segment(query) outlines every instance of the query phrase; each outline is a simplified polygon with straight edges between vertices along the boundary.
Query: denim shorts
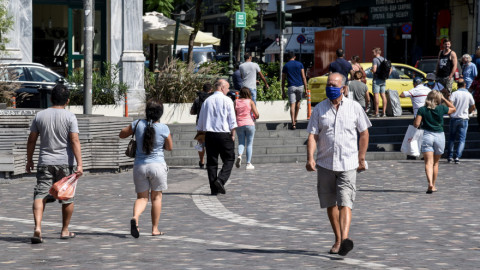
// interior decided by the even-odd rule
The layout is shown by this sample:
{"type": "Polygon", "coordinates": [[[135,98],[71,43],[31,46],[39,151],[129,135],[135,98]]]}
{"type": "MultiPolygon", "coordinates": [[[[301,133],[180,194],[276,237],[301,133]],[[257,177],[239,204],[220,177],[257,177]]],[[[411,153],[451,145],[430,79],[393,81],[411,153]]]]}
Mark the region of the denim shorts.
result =
{"type": "Polygon", "coordinates": [[[372,91],[374,94],[379,93],[385,93],[386,83],[386,81],[385,80],[377,79],[373,79],[372,86],[372,91]]]}
{"type": "Polygon", "coordinates": [[[434,155],[441,155],[444,153],[445,143],[445,137],[444,132],[435,132],[427,131],[425,130],[424,132],[422,141],[421,146],[421,151],[422,153],[429,152],[434,152],[434,155]]]}

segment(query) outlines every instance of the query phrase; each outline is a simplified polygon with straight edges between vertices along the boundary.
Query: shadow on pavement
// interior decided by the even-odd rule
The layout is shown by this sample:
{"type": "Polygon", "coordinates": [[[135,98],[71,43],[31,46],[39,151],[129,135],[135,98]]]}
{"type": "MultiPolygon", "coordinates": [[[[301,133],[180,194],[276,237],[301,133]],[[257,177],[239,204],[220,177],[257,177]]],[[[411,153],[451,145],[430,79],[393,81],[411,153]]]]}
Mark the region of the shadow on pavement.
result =
{"type": "Polygon", "coordinates": [[[31,244],[31,237],[0,237],[0,241],[8,242],[13,243],[26,243],[31,244]]]}
{"type": "Polygon", "coordinates": [[[316,252],[304,250],[291,250],[287,249],[283,250],[275,249],[207,249],[210,251],[223,251],[228,252],[245,254],[252,253],[274,254],[290,254],[306,256],[317,257],[322,257],[327,258],[331,260],[343,260],[343,258],[340,258],[335,255],[321,254],[320,254],[316,252]]]}
{"type": "Polygon", "coordinates": [[[395,190],[381,189],[376,190],[370,189],[359,189],[358,192],[381,192],[402,193],[424,193],[420,191],[399,190],[395,190]]]}
{"type": "Polygon", "coordinates": [[[130,235],[124,234],[119,234],[104,232],[76,232],[74,233],[78,236],[77,237],[85,235],[100,236],[113,236],[119,238],[130,238],[130,235]]]}

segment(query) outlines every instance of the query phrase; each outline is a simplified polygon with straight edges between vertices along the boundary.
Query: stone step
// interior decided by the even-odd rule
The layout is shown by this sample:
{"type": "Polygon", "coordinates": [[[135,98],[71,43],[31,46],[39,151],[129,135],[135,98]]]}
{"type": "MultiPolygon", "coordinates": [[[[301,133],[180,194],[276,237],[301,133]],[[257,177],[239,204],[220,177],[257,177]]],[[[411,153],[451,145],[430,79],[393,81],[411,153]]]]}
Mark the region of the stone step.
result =
{"type": "MultiPolygon", "coordinates": [[[[275,145],[271,146],[253,146],[253,155],[265,155],[286,154],[306,154],[306,145],[291,145],[293,146],[285,145],[275,145]]],[[[197,150],[193,148],[180,148],[176,149],[175,147],[173,151],[165,151],[165,157],[170,157],[193,156],[197,156],[197,150]]],[[[235,147],[235,153],[238,153],[238,144],[235,147]]],[[[246,151],[245,149],[243,154],[245,157],[246,151]]]]}

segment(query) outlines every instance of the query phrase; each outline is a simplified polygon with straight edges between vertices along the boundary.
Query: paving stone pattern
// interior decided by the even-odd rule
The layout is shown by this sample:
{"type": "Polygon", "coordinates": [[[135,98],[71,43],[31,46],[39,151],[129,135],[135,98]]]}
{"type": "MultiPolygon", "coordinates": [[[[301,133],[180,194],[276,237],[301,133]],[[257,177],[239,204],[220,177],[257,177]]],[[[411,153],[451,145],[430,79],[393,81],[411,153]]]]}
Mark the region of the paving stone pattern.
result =
{"type": "Polygon", "coordinates": [[[354,250],[345,257],[327,254],[334,240],[325,210],[320,210],[316,190],[316,173],[305,172],[304,163],[255,164],[255,170],[234,169],[225,195],[209,196],[206,171],[190,167],[171,167],[169,174],[169,189],[164,194],[160,229],[167,234],[158,238],[150,236],[150,205],[142,215],[140,221],[141,238],[135,239],[129,235],[129,221],[135,196],[131,171],[117,174],[88,174],[79,180],[75,209],[70,229],[78,234],[75,239],[60,240],[61,208],[58,203],[48,204],[44,217],[43,228],[44,245],[30,245],[33,226],[31,208],[34,177],[0,181],[0,269],[266,269],[477,269],[480,264],[480,218],[478,211],[480,192],[480,161],[468,160],[458,165],[441,162],[437,192],[431,195],[425,194],[427,185],[422,161],[371,161],[369,170],[358,175],[357,184],[357,199],[354,206],[351,236],[355,244],[354,250]]]}

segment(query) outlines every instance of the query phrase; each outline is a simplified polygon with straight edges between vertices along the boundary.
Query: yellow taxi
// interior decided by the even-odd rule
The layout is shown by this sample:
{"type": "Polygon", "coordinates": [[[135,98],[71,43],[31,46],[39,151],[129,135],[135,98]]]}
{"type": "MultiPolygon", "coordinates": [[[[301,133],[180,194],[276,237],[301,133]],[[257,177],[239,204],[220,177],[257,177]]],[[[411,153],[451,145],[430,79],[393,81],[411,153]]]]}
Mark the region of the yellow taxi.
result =
{"type": "MultiPolygon", "coordinates": [[[[413,89],[413,78],[417,77],[426,78],[426,74],[420,70],[409,65],[398,63],[392,63],[392,71],[389,78],[386,81],[386,89],[396,90],[400,96],[403,91],[407,91],[413,89]]],[[[327,98],[325,92],[327,80],[327,74],[322,76],[311,78],[308,82],[308,88],[311,92],[311,102],[315,104],[320,102],[327,98]]],[[[367,84],[370,94],[370,108],[373,108],[372,80],[373,76],[371,69],[372,67],[372,63],[360,63],[366,73],[367,77],[367,84]]],[[[400,101],[402,108],[412,108],[411,98],[400,98],[400,101]]],[[[379,106],[382,107],[382,101],[380,97],[379,106]]],[[[453,88],[456,88],[455,83],[453,88]]]]}

